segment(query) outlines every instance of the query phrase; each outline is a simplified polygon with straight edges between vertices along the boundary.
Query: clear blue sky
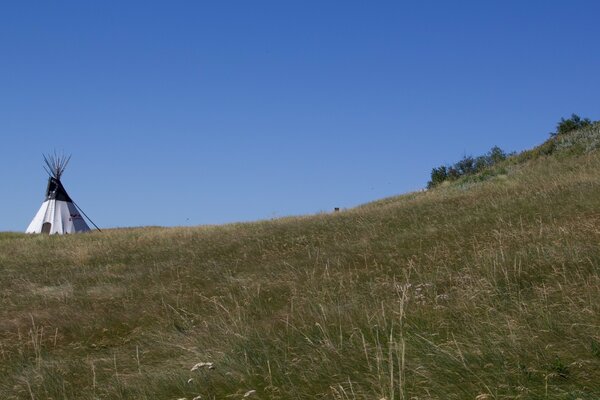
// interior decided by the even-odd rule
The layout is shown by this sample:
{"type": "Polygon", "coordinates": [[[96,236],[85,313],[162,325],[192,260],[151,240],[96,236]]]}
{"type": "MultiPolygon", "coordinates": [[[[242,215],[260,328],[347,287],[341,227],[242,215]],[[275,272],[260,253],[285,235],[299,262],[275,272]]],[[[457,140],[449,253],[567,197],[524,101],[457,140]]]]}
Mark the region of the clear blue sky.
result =
{"type": "Polygon", "coordinates": [[[574,113],[600,120],[600,2],[594,1],[230,1],[144,1],[3,1],[0,8],[0,162],[4,192],[0,200],[0,230],[24,231],[42,202],[47,178],[42,168],[42,153],[58,150],[74,155],[62,180],[70,194],[101,227],[214,224],[310,213],[347,207],[425,187],[432,166],[453,162],[467,154],[479,155],[496,144],[506,150],[522,150],[544,141],[560,117],[574,113]]]}

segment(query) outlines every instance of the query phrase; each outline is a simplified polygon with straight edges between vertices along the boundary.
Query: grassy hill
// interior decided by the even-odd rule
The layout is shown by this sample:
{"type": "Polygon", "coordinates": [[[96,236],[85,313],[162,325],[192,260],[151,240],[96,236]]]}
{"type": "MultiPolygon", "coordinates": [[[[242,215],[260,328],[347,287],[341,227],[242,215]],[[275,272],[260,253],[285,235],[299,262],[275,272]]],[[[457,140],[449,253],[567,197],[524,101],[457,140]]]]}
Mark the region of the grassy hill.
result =
{"type": "Polygon", "coordinates": [[[340,213],[211,227],[126,229],[59,237],[0,234],[0,398],[7,399],[456,399],[600,399],[600,182],[599,125],[553,139],[534,150],[514,156],[494,171],[430,190],[382,200],[340,213]]]}

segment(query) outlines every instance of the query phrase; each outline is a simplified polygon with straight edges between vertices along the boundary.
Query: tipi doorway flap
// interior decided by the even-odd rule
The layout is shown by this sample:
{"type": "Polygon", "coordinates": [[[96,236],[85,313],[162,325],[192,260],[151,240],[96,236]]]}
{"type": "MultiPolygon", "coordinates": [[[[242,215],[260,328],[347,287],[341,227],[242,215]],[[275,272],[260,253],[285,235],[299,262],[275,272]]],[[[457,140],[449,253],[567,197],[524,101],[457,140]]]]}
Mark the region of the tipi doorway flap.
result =
{"type": "Polygon", "coordinates": [[[45,234],[49,234],[50,233],[52,224],[48,222],[44,222],[42,226],[41,233],[45,234]]]}

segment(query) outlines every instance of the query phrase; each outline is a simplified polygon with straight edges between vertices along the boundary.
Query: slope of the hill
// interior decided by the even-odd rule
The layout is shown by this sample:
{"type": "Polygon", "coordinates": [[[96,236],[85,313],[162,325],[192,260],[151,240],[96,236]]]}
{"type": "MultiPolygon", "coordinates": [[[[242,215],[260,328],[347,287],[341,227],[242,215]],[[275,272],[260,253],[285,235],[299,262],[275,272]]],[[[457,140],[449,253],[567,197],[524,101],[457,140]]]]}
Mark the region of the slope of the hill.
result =
{"type": "Polygon", "coordinates": [[[340,213],[216,227],[131,229],[61,237],[0,234],[0,399],[11,399],[389,399],[600,399],[600,155],[592,148],[579,146],[577,151],[557,152],[551,156],[524,156],[484,182],[469,181],[380,201],[340,213]],[[198,362],[214,363],[193,369],[198,362]]]}

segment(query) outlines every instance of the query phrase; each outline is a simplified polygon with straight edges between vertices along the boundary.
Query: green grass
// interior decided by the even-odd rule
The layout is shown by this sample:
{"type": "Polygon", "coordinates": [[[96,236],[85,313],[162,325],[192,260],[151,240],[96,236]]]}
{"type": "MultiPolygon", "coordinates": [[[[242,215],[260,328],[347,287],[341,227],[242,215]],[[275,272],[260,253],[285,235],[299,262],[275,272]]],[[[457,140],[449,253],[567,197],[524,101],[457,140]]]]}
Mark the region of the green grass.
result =
{"type": "Polygon", "coordinates": [[[600,399],[600,156],[593,147],[576,145],[577,151],[531,154],[504,164],[502,173],[379,201],[338,213],[213,227],[124,229],[61,237],[0,234],[0,399],[180,399],[240,399],[252,389],[251,399],[600,399]],[[189,371],[197,362],[213,362],[215,367],[189,371]]]}

